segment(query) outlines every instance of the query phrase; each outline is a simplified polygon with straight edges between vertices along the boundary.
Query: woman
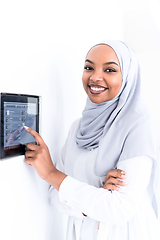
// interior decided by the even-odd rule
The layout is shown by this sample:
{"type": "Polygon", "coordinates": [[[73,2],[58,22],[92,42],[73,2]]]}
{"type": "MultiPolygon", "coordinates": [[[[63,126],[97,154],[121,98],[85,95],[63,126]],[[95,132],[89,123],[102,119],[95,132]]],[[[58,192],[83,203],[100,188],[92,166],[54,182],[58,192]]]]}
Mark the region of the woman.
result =
{"type": "Polygon", "coordinates": [[[26,163],[32,165],[36,170],[41,178],[45,180],[52,186],[49,191],[50,199],[51,203],[55,205],[62,211],[70,216],[68,226],[67,239],[70,240],[78,239],[83,240],[89,239],[94,240],[100,239],[113,240],[151,240],[156,240],[160,239],[160,229],[157,214],[158,214],[157,195],[155,183],[157,183],[156,170],[158,161],[157,156],[157,149],[152,136],[152,132],[149,115],[141,98],[140,75],[140,71],[138,63],[133,53],[124,43],[117,41],[107,41],[96,45],[89,50],[85,62],[84,70],[82,78],[84,88],[88,96],[86,106],[81,119],[76,120],[71,127],[67,140],[63,149],[61,158],[56,169],[53,164],[47,147],[41,137],[35,132],[27,127],[26,130],[36,138],[37,145],[27,144],[26,163]]]}

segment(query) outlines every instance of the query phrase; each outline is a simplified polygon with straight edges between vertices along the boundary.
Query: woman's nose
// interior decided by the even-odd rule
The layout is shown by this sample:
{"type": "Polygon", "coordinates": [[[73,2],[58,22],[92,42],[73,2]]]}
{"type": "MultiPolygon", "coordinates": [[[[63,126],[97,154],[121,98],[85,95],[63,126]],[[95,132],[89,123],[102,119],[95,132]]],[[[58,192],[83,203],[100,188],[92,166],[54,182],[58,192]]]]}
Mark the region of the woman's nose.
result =
{"type": "Polygon", "coordinates": [[[90,76],[90,80],[94,82],[98,81],[102,81],[103,79],[103,75],[101,71],[96,71],[90,76]]]}

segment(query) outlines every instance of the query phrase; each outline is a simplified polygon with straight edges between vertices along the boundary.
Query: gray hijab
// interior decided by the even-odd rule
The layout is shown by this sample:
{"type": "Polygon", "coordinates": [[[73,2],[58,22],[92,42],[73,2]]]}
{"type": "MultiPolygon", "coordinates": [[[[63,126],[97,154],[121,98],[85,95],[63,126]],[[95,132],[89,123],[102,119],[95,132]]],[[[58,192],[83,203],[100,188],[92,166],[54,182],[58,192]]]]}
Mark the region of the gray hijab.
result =
{"type": "Polygon", "coordinates": [[[152,124],[150,124],[150,118],[146,107],[141,97],[141,85],[140,68],[137,60],[131,49],[125,44],[119,41],[106,41],[99,44],[105,44],[110,46],[115,51],[120,63],[123,81],[120,91],[116,97],[109,101],[98,104],[96,104],[87,99],[86,106],[82,114],[82,115],[76,137],[76,142],[78,147],[90,150],[98,147],[98,151],[95,166],[95,174],[99,176],[105,176],[109,170],[116,168],[117,162],[131,158],[141,156],[148,156],[152,158],[155,163],[157,159],[157,148],[152,135],[152,124]]]}

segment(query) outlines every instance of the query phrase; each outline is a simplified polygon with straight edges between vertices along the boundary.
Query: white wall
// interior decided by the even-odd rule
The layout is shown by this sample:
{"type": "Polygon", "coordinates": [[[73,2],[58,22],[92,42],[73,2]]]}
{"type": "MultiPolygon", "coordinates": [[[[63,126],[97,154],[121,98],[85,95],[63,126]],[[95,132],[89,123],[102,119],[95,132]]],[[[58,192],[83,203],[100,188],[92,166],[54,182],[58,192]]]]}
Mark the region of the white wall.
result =
{"type": "Polygon", "coordinates": [[[152,0],[154,1],[146,0],[134,1],[128,0],[130,1],[124,1],[126,5],[124,9],[124,39],[133,49],[137,56],[140,63],[141,68],[142,82],[142,86],[145,98],[148,105],[153,118],[154,124],[155,122],[156,135],[158,142],[159,148],[160,150],[160,96],[159,92],[160,80],[159,68],[160,60],[160,16],[159,14],[160,10],[160,0],[152,0]]]}
{"type": "MultiPolygon", "coordinates": [[[[33,0],[27,1],[18,0],[12,1],[5,0],[0,4],[0,92],[23,93],[33,94],[42,96],[41,134],[48,145],[54,162],[56,162],[61,148],[65,140],[70,125],[73,120],[81,115],[85,103],[86,97],[81,84],[81,77],[83,69],[83,63],[86,53],[90,46],[99,41],[105,39],[118,39],[125,40],[133,47],[143,63],[144,75],[148,82],[154,79],[154,88],[157,94],[156,88],[158,76],[155,70],[153,78],[153,58],[157,52],[152,52],[152,61],[149,60],[150,67],[149,74],[145,74],[146,64],[148,69],[148,62],[146,57],[148,44],[144,46],[142,39],[146,41],[151,29],[146,26],[144,20],[142,28],[146,27],[146,32],[145,37],[137,26],[141,21],[140,14],[136,23],[134,16],[141,13],[148,14],[153,21],[151,26],[154,26],[154,34],[158,34],[158,26],[156,26],[156,20],[146,4],[142,3],[143,9],[136,8],[140,2],[131,6],[124,1],[112,0],[114,1],[102,0],[97,1],[91,0],[74,1],[76,0],[61,1],[53,0],[37,1],[33,0]]],[[[24,161],[24,156],[19,156],[0,162],[0,224],[1,228],[0,235],[0,239],[7,240],[50,240],[54,239],[58,240],[62,240],[66,229],[66,219],[55,209],[49,205],[47,197],[48,185],[42,180],[37,175],[32,167],[26,165],[24,161]]],[[[146,88],[145,93],[150,95],[153,103],[155,98],[155,92],[149,88],[146,88]]],[[[160,103],[159,97],[157,97],[156,106],[160,103]]],[[[159,119],[159,111],[154,111],[159,119]]],[[[154,35],[150,42],[156,41],[154,35]]],[[[159,66],[156,61],[156,68],[159,66]]]]}

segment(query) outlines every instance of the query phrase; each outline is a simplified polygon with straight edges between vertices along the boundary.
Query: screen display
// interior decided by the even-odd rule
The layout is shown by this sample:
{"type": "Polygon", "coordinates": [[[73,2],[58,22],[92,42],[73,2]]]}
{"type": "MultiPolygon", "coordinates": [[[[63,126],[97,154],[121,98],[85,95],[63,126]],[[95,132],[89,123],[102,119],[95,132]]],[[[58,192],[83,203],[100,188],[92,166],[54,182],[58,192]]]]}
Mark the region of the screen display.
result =
{"type": "Polygon", "coordinates": [[[29,142],[33,142],[35,140],[34,139],[30,134],[25,131],[24,126],[27,126],[31,128],[36,131],[36,112],[37,114],[36,108],[36,104],[34,103],[30,103],[10,102],[4,102],[4,148],[12,146],[21,144],[25,144],[29,142]]]}
{"type": "Polygon", "coordinates": [[[25,147],[27,143],[35,143],[35,139],[25,130],[24,126],[26,126],[38,132],[39,132],[39,97],[37,96],[26,95],[6,94],[1,94],[1,158],[19,154],[24,154],[25,150],[25,147]]]}

